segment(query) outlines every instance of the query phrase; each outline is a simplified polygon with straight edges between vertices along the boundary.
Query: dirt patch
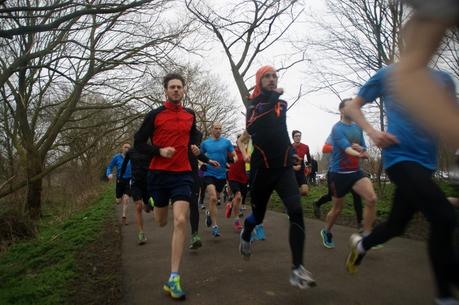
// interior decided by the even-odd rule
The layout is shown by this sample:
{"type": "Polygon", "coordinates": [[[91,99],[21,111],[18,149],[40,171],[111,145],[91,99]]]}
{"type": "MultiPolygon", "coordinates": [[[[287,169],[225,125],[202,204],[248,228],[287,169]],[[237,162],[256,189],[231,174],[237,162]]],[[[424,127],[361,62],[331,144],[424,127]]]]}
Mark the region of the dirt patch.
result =
{"type": "Polygon", "coordinates": [[[105,305],[103,304],[117,305],[121,303],[121,234],[119,225],[114,218],[110,218],[105,224],[97,240],[89,245],[80,253],[76,254],[78,278],[70,284],[70,295],[68,304],[80,305],[105,305]]]}

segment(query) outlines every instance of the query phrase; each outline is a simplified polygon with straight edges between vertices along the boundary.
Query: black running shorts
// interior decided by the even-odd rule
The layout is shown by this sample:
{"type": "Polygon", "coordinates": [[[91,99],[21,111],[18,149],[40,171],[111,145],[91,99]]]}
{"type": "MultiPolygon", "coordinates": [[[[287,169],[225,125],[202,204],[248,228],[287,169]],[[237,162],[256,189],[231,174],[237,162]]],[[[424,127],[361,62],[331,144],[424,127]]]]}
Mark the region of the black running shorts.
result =
{"type": "Polygon", "coordinates": [[[333,198],[334,197],[340,198],[344,197],[347,193],[351,191],[354,184],[361,179],[366,177],[362,170],[357,172],[347,173],[337,173],[329,172],[330,185],[333,198]]]}

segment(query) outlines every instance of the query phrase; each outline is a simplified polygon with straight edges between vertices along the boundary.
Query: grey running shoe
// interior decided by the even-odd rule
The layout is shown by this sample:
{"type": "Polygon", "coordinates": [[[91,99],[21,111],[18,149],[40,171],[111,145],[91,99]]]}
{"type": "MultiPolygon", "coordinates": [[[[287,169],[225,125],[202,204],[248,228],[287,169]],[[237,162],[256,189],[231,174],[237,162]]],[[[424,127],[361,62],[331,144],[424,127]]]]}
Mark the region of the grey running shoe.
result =
{"type": "Polygon", "coordinates": [[[292,272],[290,278],[290,284],[301,289],[305,289],[317,286],[315,281],[312,277],[312,274],[301,265],[300,266],[292,270],[292,272]]]}
{"type": "Polygon", "coordinates": [[[361,262],[365,254],[360,254],[357,249],[358,244],[361,242],[362,238],[359,234],[352,234],[349,241],[350,249],[350,251],[347,257],[345,265],[347,271],[352,274],[356,273],[361,262]]]}
{"type": "Polygon", "coordinates": [[[192,236],[191,241],[189,248],[190,249],[197,249],[201,247],[202,245],[201,239],[199,235],[196,233],[195,232],[192,236]]]}
{"type": "Polygon", "coordinates": [[[244,230],[245,229],[243,229],[240,234],[240,238],[239,251],[243,258],[247,260],[250,258],[251,254],[251,242],[249,241],[250,242],[245,241],[242,237],[244,230]]]}
{"type": "Polygon", "coordinates": [[[138,237],[138,244],[141,245],[145,244],[147,240],[147,238],[145,236],[144,232],[139,232],[138,237]]]}

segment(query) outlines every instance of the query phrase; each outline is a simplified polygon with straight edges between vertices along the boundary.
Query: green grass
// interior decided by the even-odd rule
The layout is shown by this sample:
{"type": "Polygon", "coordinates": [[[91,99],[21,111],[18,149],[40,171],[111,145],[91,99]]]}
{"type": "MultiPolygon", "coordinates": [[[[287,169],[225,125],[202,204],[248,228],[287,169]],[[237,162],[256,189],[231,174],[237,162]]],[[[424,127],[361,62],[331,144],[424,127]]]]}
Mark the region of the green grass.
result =
{"type": "Polygon", "coordinates": [[[75,254],[96,239],[105,221],[110,217],[114,217],[113,195],[113,189],[111,188],[105,192],[86,209],[74,215],[60,223],[49,222],[43,221],[40,225],[39,233],[35,239],[18,243],[10,248],[0,257],[0,304],[24,305],[28,304],[41,305],[65,304],[69,282],[77,276],[76,271],[75,254]]]}
{"type": "MultiPolygon", "coordinates": [[[[394,185],[388,182],[384,187],[383,192],[379,192],[376,184],[374,184],[375,190],[378,195],[377,208],[377,214],[379,221],[388,217],[392,204],[392,196],[394,189],[394,185]]],[[[327,193],[327,187],[325,182],[320,185],[310,187],[309,195],[305,198],[302,198],[303,210],[306,217],[314,217],[313,214],[312,203],[317,200],[323,195],[327,193]]],[[[345,205],[342,212],[342,215],[349,217],[355,218],[355,214],[353,206],[352,194],[347,194],[345,198],[345,205]]],[[[453,186],[443,181],[439,181],[438,184],[446,195],[447,196],[458,196],[457,191],[453,186]]],[[[272,197],[270,208],[276,211],[284,212],[284,207],[277,194],[275,192],[272,197]]],[[[331,202],[330,202],[322,206],[322,214],[326,213],[332,206],[331,202]]]]}

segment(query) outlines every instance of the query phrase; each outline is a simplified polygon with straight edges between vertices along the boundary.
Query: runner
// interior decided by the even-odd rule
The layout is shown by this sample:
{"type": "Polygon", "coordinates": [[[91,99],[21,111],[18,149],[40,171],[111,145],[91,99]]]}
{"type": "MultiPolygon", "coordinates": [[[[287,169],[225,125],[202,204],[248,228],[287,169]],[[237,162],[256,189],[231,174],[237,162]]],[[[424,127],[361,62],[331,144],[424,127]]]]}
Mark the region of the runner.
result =
{"type": "Polygon", "coordinates": [[[428,65],[436,54],[439,47],[442,43],[444,37],[448,30],[455,30],[459,24],[459,0],[405,0],[414,8],[414,12],[404,28],[402,38],[405,46],[401,51],[400,61],[395,68],[392,78],[394,89],[397,96],[396,102],[402,103],[409,113],[421,122],[431,132],[455,148],[459,147],[459,111],[452,101],[455,101],[446,90],[440,86],[430,76],[428,65]]]}
{"type": "Polygon", "coordinates": [[[113,176],[112,172],[114,167],[117,170],[116,175],[116,204],[122,203],[122,224],[126,225],[128,224],[126,214],[129,198],[131,195],[130,187],[131,171],[131,165],[129,161],[125,172],[123,176],[121,174],[121,167],[125,156],[127,152],[130,148],[130,144],[126,143],[122,145],[121,153],[115,155],[110,162],[106,170],[106,175],[109,180],[113,180],[113,176]]]}
{"type": "MultiPolygon", "coordinates": [[[[294,150],[290,143],[286,122],[287,102],[278,99],[284,90],[277,88],[277,72],[272,66],[263,66],[256,73],[256,85],[248,103],[246,118],[247,130],[241,137],[241,143],[250,136],[253,142],[254,150],[251,156],[251,173],[250,177],[252,208],[252,213],[245,219],[244,227],[241,232],[239,250],[240,254],[247,259],[251,257],[251,234],[255,226],[263,222],[268,202],[272,193],[275,189],[285,206],[289,217],[290,226],[289,233],[289,241],[292,254],[293,265],[290,280],[291,285],[304,289],[315,286],[316,284],[310,273],[303,266],[303,257],[305,234],[304,222],[300,196],[293,169],[294,150]]],[[[244,155],[246,161],[250,156],[244,155]]],[[[241,149],[242,154],[245,150],[241,149]]]]}
{"type": "MultiPolygon", "coordinates": [[[[199,172],[198,161],[203,162],[204,165],[208,163],[212,166],[217,167],[221,166],[216,161],[210,160],[203,154],[200,151],[197,147],[193,147],[189,153],[189,157],[192,169],[193,181],[192,195],[190,202],[190,214],[191,236],[191,240],[189,248],[193,250],[200,248],[202,246],[202,242],[200,237],[198,233],[199,225],[199,208],[198,203],[202,177],[199,176],[199,172]]],[[[202,136],[200,137],[199,143],[202,137],[202,136]]]]}
{"type": "Polygon", "coordinates": [[[227,157],[227,153],[231,153],[235,162],[237,162],[237,157],[231,142],[227,139],[221,136],[222,130],[222,125],[216,121],[212,126],[211,137],[204,141],[201,145],[201,152],[207,155],[207,157],[218,162],[222,166],[217,168],[211,167],[207,167],[207,169],[204,173],[204,177],[209,201],[209,207],[207,212],[206,223],[208,227],[212,226],[211,234],[215,237],[219,237],[221,233],[217,223],[217,197],[218,199],[226,183],[226,169],[224,165],[226,165],[228,160],[227,157]]]}
{"type": "MultiPolygon", "coordinates": [[[[242,155],[245,161],[245,168],[247,177],[250,177],[250,165],[251,155],[253,152],[253,146],[251,138],[249,134],[245,130],[245,137],[238,137],[237,141],[237,145],[240,149],[242,155]]],[[[259,223],[261,224],[256,225],[251,237],[251,241],[262,240],[260,241],[266,240],[266,236],[263,223],[259,223]]],[[[248,184],[246,192],[242,194],[242,199],[240,212],[240,217],[242,217],[243,211],[246,210],[245,203],[246,197],[250,190],[250,184],[248,184]]]]}
{"type": "MultiPolygon", "coordinates": [[[[230,163],[230,167],[228,173],[228,184],[233,198],[231,203],[227,202],[225,214],[227,218],[230,218],[232,213],[234,218],[233,225],[234,230],[238,232],[242,231],[242,225],[240,219],[240,207],[242,199],[246,195],[247,191],[248,178],[245,169],[245,161],[243,157],[242,153],[238,147],[236,146],[235,151],[237,155],[237,162],[230,163]]],[[[241,137],[238,135],[238,139],[241,137]]]]}
{"type": "MultiPolygon", "coordinates": [[[[321,218],[321,213],[320,206],[332,200],[332,192],[330,176],[330,167],[332,163],[330,159],[333,148],[332,140],[331,139],[331,134],[327,139],[322,149],[323,156],[328,160],[328,165],[329,165],[326,176],[328,192],[317,200],[313,202],[313,209],[315,217],[319,219],[321,218]]],[[[363,217],[363,210],[361,197],[352,189],[351,192],[353,199],[353,204],[356,215],[357,221],[357,228],[360,232],[363,227],[362,223],[363,217]]]]}
{"type": "Polygon", "coordinates": [[[132,178],[130,182],[130,186],[132,197],[134,201],[136,209],[136,224],[137,228],[138,244],[141,245],[145,244],[147,240],[143,228],[142,208],[145,207],[145,212],[150,212],[151,208],[149,202],[149,198],[147,190],[147,173],[151,158],[147,155],[139,153],[135,148],[130,148],[125,155],[121,168],[121,176],[123,176],[128,167],[128,164],[131,164],[132,178]]]}
{"type": "Polygon", "coordinates": [[[295,148],[296,153],[300,160],[299,164],[292,166],[295,171],[296,180],[299,188],[301,196],[307,196],[309,189],[307,183],[307,179],[305,173],[305,169],[304,158],[306,155],[308,164],[311,164],[311,158],[308,145],[301,143],[301,139],[302,133],[297,130],[293,130],[292,133],[293,144],[291,145],[295,148]]]}
{"type": "Polygon", "coordinates": [[[339,108],[341,115],[341,120],[335,124],[332,130],[331,137],[333,145],[332,159],[329,176],[332,192],[333,207],[326,216],[326,227],[320,231],[324,247],[331,248],[335,247],[331,230],[337,218],[341,213],[344,203],[344,197],[349,191],[353,190],[363,198],[365,202],[363,233],[364,236],[370,234],[376,215],[376,195],[370,180],[361,170],[360,159],[368,157],[362,131],[351,119],[343,114],[343,107],[352,99],[345,99],[339,104],[339,108]]]}
{"type": "Polygon", "coordinates": [[[179,269],[184,247],[186,231],[187,215],[192,194],[193,180],[189,158],[190,143],[192,147],[198,143],[200,134],[196,127],[196,122],[194,112],[182,106],[185,82],[181,75],[173,73],[164,77],[163,84],[167,99],[163,105],[151,111],[146,117],[142,125],[135,135],[135,146],[139,151],[152,157],[148,174],[148,193],[153,199],[155,221],[162,227],[167,224],[169,205],[169,200],[172,204],[174,224],[172,237],[171,262],[171,273],[169,279],[163,288],[173,299],[184,299],[186,295],[181,287],[179,269]],[[151,145],[146,142],[151,139],[151,145]]]}
{"type": "MultiPolygon", "coordinates": [[[[352,273],[356,272],[366,252],[376,245],[384,243],[394,237],[402,234],[410,220],[417,211],[422,212],[430,224],[430,236],[428,242],[429,254],[437,289],[437,298],[434,302],[439,305],[451,304],[458,305],[459,301],[454,298],[452,290],[453,282],[459,283],[458,261],[454,262],[453,239],[453,233],[455,225],[455,214],[452,206],[432,178],[437,162],[437,140],[429,134],[429,130],[424,129],[409,116],[404,109],[400,107],[391,94],[387,80],[391,77],[394,66],[390,66],[381,69],[363,85],[356,98],[345,106],[344,113],[358,123],[373,141],[379,146],[383,147],[383,161],[387,174],[396,187],[391,211],[387,221],[377,226],[370,235],[363,237],[356,235],[352,235],[350,240],[351,250],[346,262],[346,269],[352,273]],[[368,122],[363,115],[360,108],[368,102],[372,102],[378,98],[383,98],[388,120],[388,128],[386,133],[375,130],[368,122]]],[[[430,76],[454,97],[455,93],[454,83],[449,75],[443,72],[431,70],[430,76]]]]}

